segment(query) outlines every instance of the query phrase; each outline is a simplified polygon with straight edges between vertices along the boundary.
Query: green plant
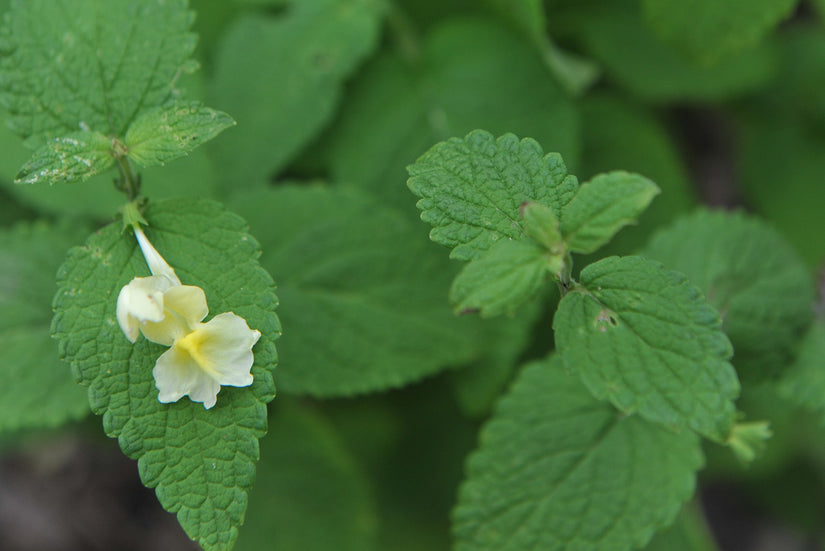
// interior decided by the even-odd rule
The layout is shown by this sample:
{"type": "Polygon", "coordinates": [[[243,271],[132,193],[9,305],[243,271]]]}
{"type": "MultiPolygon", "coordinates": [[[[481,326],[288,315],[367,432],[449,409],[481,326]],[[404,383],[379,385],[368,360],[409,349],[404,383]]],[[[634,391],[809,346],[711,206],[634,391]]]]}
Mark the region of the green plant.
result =
{"type": "Polygon", "coordinates": [[[814,1],[784,26],[797,2],[782,0],[721,4],[708,0],[686,6],[671,0],[566,1],[251,0],[224,3],[178,0],[11,0],[0,40],[0,98],[7,112],[8,131],[0,135],[0,374],[0,443],[9,454],[87,423],[88,411],[101,416],[104,430],[137,465],[141,480],[202,549],[583,550],[716,550],[695,495],[704,482],[730,480],[781,521],[816,538],[823,536],[815,506],[787,507],[769,490],[797,473],[812,495],[824,497],[820,419],[825,408],[822,305],[814,271],[825,251],[814,230],[821,215],[821,158],[825,150],[822,6],[814,1]],[[696,190],[672,134],[675,128],[690,145],[690,130],[737,143],[724,160],[737,165],[748,213],[697,207],[696,190]],[[430,225],[430,244],[417,217],[430,225]]]}

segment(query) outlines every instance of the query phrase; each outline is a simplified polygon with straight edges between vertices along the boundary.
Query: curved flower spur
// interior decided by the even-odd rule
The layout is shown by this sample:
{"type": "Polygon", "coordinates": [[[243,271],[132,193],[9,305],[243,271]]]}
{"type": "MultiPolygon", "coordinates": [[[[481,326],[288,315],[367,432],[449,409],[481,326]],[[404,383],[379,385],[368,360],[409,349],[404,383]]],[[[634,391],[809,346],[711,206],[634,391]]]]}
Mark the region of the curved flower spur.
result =
{"type": "Polygon", "coordinates": [[[171,347],[157,359],[153,372],[161,403],[175,402],[187,394],[193,402],[202,402],[207,410],[215,405],[221,385],[240,387],[252,385],[253,379],[250,371],[253,364],[252,348],[261,336],[260,332],[249,328],[245,319],[231,312],[222,313],[205,323],[201,323],[208,313],[206,297],[201,287],[183,285],[171,267],[151,244],[139,225],[134,224],[134,233],[152,275],[148,277],[136,277],[121,289],[117,302],[117,320],[127,339],[134,343],[141,332],[148,341],[171,347]]]}

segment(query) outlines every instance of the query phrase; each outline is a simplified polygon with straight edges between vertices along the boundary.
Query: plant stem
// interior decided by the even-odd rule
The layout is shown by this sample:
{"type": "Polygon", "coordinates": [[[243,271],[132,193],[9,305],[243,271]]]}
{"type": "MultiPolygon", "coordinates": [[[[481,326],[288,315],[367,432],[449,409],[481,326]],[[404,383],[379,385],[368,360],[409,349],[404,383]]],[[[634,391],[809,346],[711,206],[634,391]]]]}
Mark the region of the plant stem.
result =
{"type": "Polygon", "coordinates": [[[126,194],[130,202],[135,200],[139,194],[140,188],[140,180],[139,176],[135,174],[129,161],[125,156],[116,156],[118,168],[120,173],[120,178],[115,184],[118,189],[126,194]]]}

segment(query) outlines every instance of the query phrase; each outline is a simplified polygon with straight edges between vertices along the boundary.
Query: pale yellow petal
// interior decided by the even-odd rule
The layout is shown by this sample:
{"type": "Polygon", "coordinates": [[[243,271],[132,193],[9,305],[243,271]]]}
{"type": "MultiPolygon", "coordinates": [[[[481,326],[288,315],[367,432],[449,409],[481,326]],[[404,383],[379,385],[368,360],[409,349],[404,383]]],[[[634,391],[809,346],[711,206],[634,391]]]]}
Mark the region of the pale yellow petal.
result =
{"type": "Polygon", "coordinates": [[[179,285],[170,287],[163,295],[164,317],[159,323],[145,323],[140,326],[141,331],[147,339],[153,342],[167,346],[171,346],[175,340],[183,337],[200,325],[200,321],[207,315],[208,309],[204,292],[201,288],[194,286],[184,286],[179,285]]]}
{"type": "Polygon", "coordinates": [[[202,369],[221,385],[241,387],[252,384],[253,378],[250,372],[254,360],[252,349],[260,337],[260,331],[250,329],[244,319],[232,312],[220,314],[177,342],[176,346],[186,350],[202,369]]]}
{"type": "Polygon", "coordinates": [[[164,319],[164,292],[170,287],[171,283],[165,276],[152,276],[141,278],[135,278],[128,284],[122,288],[118,296],[116,313],[119,324],[124,333],[131,342],[136,342],[138,328],[142,322],[158,322],[164,319]]]}
{"type": "Polygon", "coordinates": [[[177,346],[173,346],[159,357],[153,370],[153,374],[156,387],[159,391],[158,400],[163,403],[175,402],[187,395],[192,401],[203,403],[205,408],[209,409],[215,405],[220,387],[193,359],[186,351],[177,346]]]}

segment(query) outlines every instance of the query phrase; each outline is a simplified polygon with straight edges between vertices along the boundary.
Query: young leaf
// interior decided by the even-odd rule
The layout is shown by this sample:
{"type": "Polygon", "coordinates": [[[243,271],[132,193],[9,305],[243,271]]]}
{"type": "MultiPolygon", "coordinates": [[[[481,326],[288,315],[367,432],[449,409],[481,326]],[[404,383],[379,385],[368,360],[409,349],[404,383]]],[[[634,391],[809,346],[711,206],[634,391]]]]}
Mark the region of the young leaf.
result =
{"type": "Polygon", "coordinates": [[[88,391],[92,411],[103,416],[104,431],[117,439],[124,453],[136,459],[143,484],[154,488],[163,507],[176,514],[184,530],[206,550],[227,550],[232,547],[244,515],[259,453],[258,440],[267,429],[266,405],[275,395],[271,371],[278,360],[273,342],[281,332],[275,311],[277,304],[272,278],[256,263],[260,250],[256,241],[247,234],[244,221],[211,201],[189,199],[150,203],[143,214],[148,222],[147,234],[184,284],[199,286],[205,291],[211,315],[232,311],[262,333],[254,349],[253,385],[241,388],[223,387],[212,409],[184,398],[172,404],[161,404],[151,370],[164,348],[140,337],[134,345],[127,340],[116,321],[116,301],[121,288],[135,277],[148,275],[147,265],[134,239],[123,233],[120,220],[92,235],[83,247],[72,249],[58,276],[59,290],[55,298],[55,315],[52,326],[61,352],[88,391]]]}
{"type": "Polygon", "coordinates": [[[51,300],[54,294],[54,275],[68,248],[82,241],[86,229],[65,224],[53,225],[39,222],[34,224],[22,224],[0,231],[0,372],[3,382],[0,386],[0,431],[52,426],[56,426],[69,420],[78,419],[89,412],[84,390],[73,380],[68,366],[59,360],[56,344],[50,339],[51,300]]]}
{"type": "Polygon", "coordinates": [[[291,0],[285,10],[275,18],[261,14],[242,16],[232,23],[216,53],[215,70],[209,87],[210,97],[234,116],[240,123],[238,130],[215,144],[213,149],[227,185],[237,187],[240,182],[259,183],[281,168],[321,130],[333,115],[341,94],[343,82],[377,44],[386,3],[381,0],[291,0]]]}
{"type": "Polygon", "coordinates": [[[194,148],[211,139],[227,128],[236,124],[228,114],[205,107],[199,102],[176,101],[166,105],[148,110],[135,119],[127,131],[124,142],[129,158],[141,167],[162,165],[170,161],[189,154],[194,148]]]}
{"type": "Polygon", "coordinates": [[[85,180],[92,176],[105,170],[114,164],[115,160],[112,149],[112,140],[99,132],[81,131],[50,140],[36,151],[33,156],[20,170],[15,179],[15,183],[34,184],[42,180],[51,184],[64,182],[69,183],[85,180]]]}
{"type": "Polygon", "coordinates": [[[609,257],[586,267],[581,273],[580,285],[572,289],[561,301],[553,323],[557,348],[566,364],[579,373],[588,389],[599,399],[607,399],[625,413],[637,412],[647,420],[677,428],[688,427],[717,442],[725,442],[733,425],[736,412],[733,401],[739,394],[739,385],[734,368],[729,362],[732,352],[730,342],[721,330],[721,319],[696,288],[681,274],[667,270],[659,264],[637,257],[609,257]]]}
{"type": "Polygon", "coordinates": [[[570,251],[577,253],[591,253],[603,246],[624,226],[633,222],[643,212],[660,190],[653,182],[637,174],[633,174],[622,171],[616,171],[605,174],[601,174],[582,184],[574,198],[562,210],[561,230],[570,251]]]}
{"type": "Polygon", "coordinates": [[[743,382],[753,382],[776,376],[791,363],[799,339],[811,321],[814,292],[812,281],[807,268],[789,244],[772,228],[760,220],[739,213],[715,212],[699,210],[654,235],[643,254],[685,274],[704,293],[708,300],[721,314],[723,321],[722,329],[730,339],[735,349],[734,364],[743,382]]]}
{"type": "Polygon", "coordinates": [[[694,0],[688,3],[677,0],[643,0],[642,4],[648,21],[657,33],[680,50],[701,63],[708,65],[754,44],[760,40],[784,19],[791,15],[799,0],[736,0],[722,4],[715,0],[694,0]]]}
{"type": "Polygon", "coordinates": [[[576,177],[568,175],[566,166],[558,152],[544,155],[539,144],[530,138],[520,140],[510,133],[496,139],[487,131],[475,130],[462,139],[456,138],[435,145],[408,168],[410,176],[408,186],[420,199],[417,203],[422,219],[433,226],[429,238],[453,249],[449,257],[464,260],[477,258],[500,239],[521,239],[524,233],[520,211],[521,205],[526,202],[536,202],[552,208],[557,219],[561,218],[562,209],[574,196],[578,187],[576,177]]]}
{"type": "Polygon", "coordinates": [[[530,240],[504,240],[496,243],[479,257],[467,264],[454,280],[450,292],[450,299],[457,314],[479,310],[482,317],[493,317],[503,313],[512,314],[525,302],[534,296],[543,285],[550,274],[559,271],[563,259],[550,257],[544,248],[530,240]]]}
{"type": "Polygon", "coordinates": [[[699,440],[691,431],[671,432],[638,416],[623,416],[610,405],[595,399],[577,378],[567,375],[559,358],[555,355],[548,360],[527,365],[482,432],[480,448],[469,458],[466,480],[461,487],[452,519],[457,551],[522,551],[528,549],[555,551],[574,549],[585,551],[628,551],[644,545],[656,531],[672,522],[684,501],[690,498],[695,488],[695,472],[703,463],[699,440]]]}
{"type": "Polygon", "coordinates": [[[646,243],[652,231],[672,221],[676,216],[691,211],[696,205],[695,193],[680,152],[666,128],[651,110],[614,95],[593,93],[587,96],[581,103],[585,132],[583,136],[583,163],[577,175],[584,179],[621,167],[632,172],[643,174],[656,183],[662,191],[640,217],[638,225],[624,229],[612,239],[608,245],[610,253],[632,254],[646,243]]]}
{"type": "Polygon", "coordinates": [[[233,207],[247,219],[255,232],[263,237],[263,263],[277,278],[283,304],[279,313],[292,335],[278,348],[291,367],[279,373],[279,387],[283,392],[324,396],[344,396],[396,387],[477,358],[483,345],[476,319],[455,317],[445,299],[455,270],[442,252],[421,238],[414,223],[359,191],[283,185],[274,190],[262,190],[237,197],[233,207]]]}
{"type": "Polygon", "coordinates": [[[6,47],[10,52],[1,63],[3,101],[11,113],[10,125],[32,147],[39,147],[49,139],[83,130],[90,130],[112,136],[122,136],[133,120],[146,109],[166,103],[173,97],[173,84],[180,71],[195,67],[190,59],[197,37],[188,31],[194,16],[186,7],[186,0],[151,1],[147,0],[14,0],[3,31],[6,47]]]}
{"type": "Polygon", "coordinates": [[[236,546],[235,551],[258,551],[262,549],[308,551],[367,551],[375,549],[377,511],[368,491],[367,482],[347,447],[323,418],[309,408],[300,408],[291,404],[286,407],[280,406],[275,409],[269,433],[261,444],[261,457],[247,515],[236,546]]]}
{"type": "Polygon", "coordinates": [[[548,71],[530,43],[495,21],[470,18],[455,18],[437,26],[422,39],[419,64],[413,65],[394,52],[386,52],[367,66],[353,85],[338,122],[330,134],[330,169],[335,181],[346,182],[365,188],[389,204],[405,209],[410,207],[409,193],[404,185],[407,176],[404,169],[435,143],[452,136],[463,136],[475,129],[484,128],[496,135],[512,132],[521,136],[530,136],[550,150],[560,152],[571,167],[579,160],[579,122],[576,106],[548,71]]]}

